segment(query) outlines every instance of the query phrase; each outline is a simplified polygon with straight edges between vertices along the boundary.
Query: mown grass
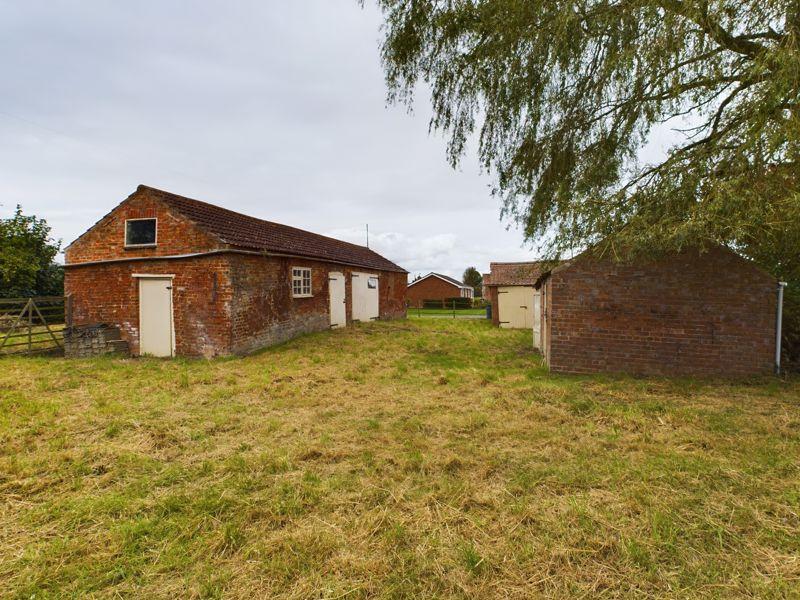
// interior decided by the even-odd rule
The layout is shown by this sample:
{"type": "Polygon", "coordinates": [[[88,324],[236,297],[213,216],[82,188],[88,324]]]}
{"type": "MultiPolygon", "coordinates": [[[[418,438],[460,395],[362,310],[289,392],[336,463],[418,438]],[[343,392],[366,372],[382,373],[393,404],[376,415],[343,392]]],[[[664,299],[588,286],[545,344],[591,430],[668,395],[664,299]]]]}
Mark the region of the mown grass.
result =
{"type": "Polygon", "coordinates": [[[550,376],[529,347],[529,333],[495,329],[483,321],[416,320],[372,325],[305,337],[247,358],[211,361],[4,359],[0,362],[0,595],[11,598],[88,597],[188,598],[615,597],[792,597],[800,592],[800,384],[769,379],[737,383],[611,377],[550,376]]]}

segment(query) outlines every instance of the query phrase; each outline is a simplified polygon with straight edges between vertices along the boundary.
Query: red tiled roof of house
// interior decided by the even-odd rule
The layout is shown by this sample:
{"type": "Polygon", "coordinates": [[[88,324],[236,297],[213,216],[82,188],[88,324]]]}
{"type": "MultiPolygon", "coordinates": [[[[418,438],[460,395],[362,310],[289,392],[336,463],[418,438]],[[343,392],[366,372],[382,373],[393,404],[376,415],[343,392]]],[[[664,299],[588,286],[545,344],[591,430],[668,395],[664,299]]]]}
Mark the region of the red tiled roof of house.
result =
{"type": "Polygon", "coordinates": [[[496,262],[490,263],[490,273],[484,277],[484,285],[489,286],[510,286],[519,285],[532,286],[537,280],[542,272],[543,267],[546,263],[543,261],[533,261],[531,262],[524,262],[504,263],[496,262]]]}
{"type": "Polygon", "coordinates": [[[424,276],[420,277],[409,283],[409,287],[426,279],[430,277],[437,277],[448,283],[459,288],[471,289],[471,286],[465,284],[449,276],[439,273],[431,272],[424,276]]]}
{"type": "Polygon", "coordinates": [[[240,248],[318,259],[385,271],[406,272],[404,269],[368,248],[307,231],[241,214],[221,207],[140,184],[138,189],[153,194],[201,228],[213,234],[224,243],[240,248]]]}

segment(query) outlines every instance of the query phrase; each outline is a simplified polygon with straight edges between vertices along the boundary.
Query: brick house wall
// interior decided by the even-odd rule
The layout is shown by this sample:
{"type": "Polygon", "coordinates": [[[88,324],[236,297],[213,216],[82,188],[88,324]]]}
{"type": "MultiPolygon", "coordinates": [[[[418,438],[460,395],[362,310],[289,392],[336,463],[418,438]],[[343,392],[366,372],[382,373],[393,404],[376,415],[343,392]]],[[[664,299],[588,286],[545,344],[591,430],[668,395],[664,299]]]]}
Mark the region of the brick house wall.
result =
{"type": "Polygon", "coordinates": [[[721,246],[702,254],[690,251],[645,264],[613,264],[609,261],[579,260],[564,270],[555,270],[544,285],[544,353],[551,370],[556,372],[587,373],[603,371],[661,375],[742,376],[769,372],[773,369],[775,335],[776,283],[773,277],[721,246]]]}
{"type": "Polygon", "coordinates": [[[328,330],[330,326],[329,275],[332,271],[344,273],[347,323],[351,323],[352,295],[352,272],[377,274],[379,281],[379,313],[381,319],[405,318],[405,273],[377,271],[302,259],[233,255],[231,259],[231,275],[233,292],[232,327],[232,352],[239,354],[282,342],[301,334],[328,330]],[[294,266],[312,268],[312,298],[293,298],[291,288],[291,270],[294,266]]]}
{"type": "Polygon", "coordinates": [[[351,272],[375,273],[379,279],[379,313],[381,319],[405,318],[406,272],[346,266],[333,261],[277,256],[237,248],[223,242],[162,202],[157,194],[141,187],[66,249],[65,294],[71,295],[73,326],[106,324],[118,327],[132,354],[139,355],[139,280],[135,275],[171,275],[175,351],[176,355],[209,357],[250,352],[264,346],[284,341],[306,332],[328,330],[330,323],[328,275],[333,270],[346,275],[347,320],[351,314],[351,272]],[[125,219],[157,218],[157,246],[148,248],[125,248],[125,219]],[[291,267],[311,267],[313,298],[293,298],[291,288],[291,267]]]}
{"type": "Polygon", "coordinates": [[[72,296],[72,319],[75,326],[95,325],[103,323],[119,327],[122,339],[128,342],[132,354],[139,354],[139,281],[135,274],[154,274],[173,275],[173,316],[175,332],[176,351],[177,355],[210,357],[230,353],[230,322],[233,293],[230,278],[230,258],[224,254],[177,260],[154,260],[112,263],[71,267],[65,271],[65,294],[72,296]]]}
{"type": "Polygon", "coordinates": [[[424,300],[442,300],[461,296],[460,288],[437,277],[432,276],[409,286],[407,292],[407,299],[411,307],[418,308],[422,308],[424,300]]]}

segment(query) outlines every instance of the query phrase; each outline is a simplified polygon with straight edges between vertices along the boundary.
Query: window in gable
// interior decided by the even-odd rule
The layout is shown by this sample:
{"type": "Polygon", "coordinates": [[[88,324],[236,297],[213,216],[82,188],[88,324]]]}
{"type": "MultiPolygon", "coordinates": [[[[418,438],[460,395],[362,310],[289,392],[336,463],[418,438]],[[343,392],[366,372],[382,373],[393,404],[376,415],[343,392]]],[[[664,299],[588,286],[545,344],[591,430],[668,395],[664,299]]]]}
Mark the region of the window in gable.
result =
{"type": "Polygon", "coordinates": [[[311,268],[306,268],[292,267],[292,293],[293,297],[312,297],[311,268]]]}
{"type": "Polygon", "coordinates": [[[155,246],[157,239],[156,235],[157,223],[157,219],[153,218],[147,218],[143,219],[134,219],[126,220],[125,225],[125,247],[148,246],[155,246]]]}

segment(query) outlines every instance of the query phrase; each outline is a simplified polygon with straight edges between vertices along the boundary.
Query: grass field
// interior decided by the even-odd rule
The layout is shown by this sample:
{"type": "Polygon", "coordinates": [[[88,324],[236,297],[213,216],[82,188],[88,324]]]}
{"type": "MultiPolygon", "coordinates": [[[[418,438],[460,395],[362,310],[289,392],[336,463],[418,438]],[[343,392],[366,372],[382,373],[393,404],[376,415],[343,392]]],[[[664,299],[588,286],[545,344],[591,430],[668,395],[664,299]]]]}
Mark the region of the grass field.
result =
{"type": "Polygon", "coordinates": [[[529,333],[493,329],[486,321],[428,320],[373,324],[305,337],[248,358],[212,361],[0,359],[0,596],[11,598],[343,598],[716,597],[797,597],[800,592],[800,383],[768,380],[733,383],[549,375],[529,347],[529,333]]]}

